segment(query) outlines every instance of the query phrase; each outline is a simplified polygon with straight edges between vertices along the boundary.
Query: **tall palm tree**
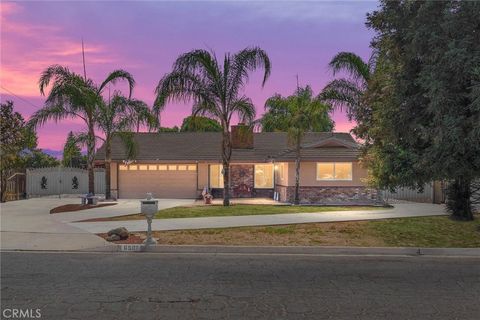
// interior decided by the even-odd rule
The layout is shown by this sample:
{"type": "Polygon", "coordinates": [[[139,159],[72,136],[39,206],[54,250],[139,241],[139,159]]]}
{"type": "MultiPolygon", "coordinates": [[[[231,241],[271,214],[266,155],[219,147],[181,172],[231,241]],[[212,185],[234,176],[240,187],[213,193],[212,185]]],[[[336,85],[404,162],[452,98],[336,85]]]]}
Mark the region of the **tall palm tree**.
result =
{"type": "Polygon", "coordinates": [[[128,116],[133,117],[133,125],[132,129],[139,133],[141,126],[145,126],[150,131],[156,129],[160,127],[160,120],[159,116],[152,112],[152,111],[144,101],[136,99],[128,99],[124,101],[126,103],[128,116]]]}
{"type": "Polygon", "coordinates": [[[95,115],[97,127],[104,133],[104,137],[98,136],[96,137],[104,142],[105,150],[105,195],[107,199],[111,199],[111,144],[114,136],[118,136],[126,147],[128,159],[134,159],[136,152],[136,145],[133,138],[133,133],[129,130],[134,129],[138,131],[139,121],[145,120],[150,130],[150,125],[156,127],[154,120],[156,119],[144,102],[134,99],[133,100],[123,96],[118,92],[115,92],[112,98],[109,98],[108,102],[100,104],[95,115]]]}
{"type": "Polygon", "coordinates": [[[261,127],[263,131],[287,131],[289,145],[294,149],[295,155],[295,185],[294,204],[299,204],[299,190],[300,168],[302,143],[306,132],[313,131],[331,131],[333,128],[333,121],[328,117],[328,113],[331,109],[329,105],[324,104],[319,97],[315,97],[310,86],[303,88],[299,87],[293,95],[286,97],[276,94],[268,99],[265,104],[266,113],[260,118],[260,123],[266,125],[261,127]],[[272,117],[281,119],[280,124],[284,127],[277,128],[275,123],[272,123],[272,117]],[[326,130],[318,130],[319,123],[324,123],[326,130]],[[280,109],[281,117],[277,117],[280,109]],[[326,116],[329,121],[325,121],[326,116]]]}
{"type": "Polygon", "coordinates": [[[194,50],[179,56],[173,66],[172,72],[164,76],[160,81],[156,89],[156,100],[153,108],[158,114],[168,100],[194,101],[192,112],[195,115],[208,116],[219,121],[222,127],[222,156],[224,189],[224,197],[223,204],[227,207],[230,203],[229,176],[229,167],[232,150],[230,136],[230,125],[232,116],[236,114],[245,122],[252,122],[256,113],[252,100],[243,94],[244,85],[248,80],[250,72],[260,68],[264,69],[262,88],[271,73],[270,59],[265,51],[257,47],[244,49],[232,55],[229,53],[225,54],[222,66],[218,61],[215,53],[204,50],[194,50]]]}
{"type": "Polygon", "coordinates": [[[124,80],[128,82],[129,86],[129,95],[131,95],[135,82],[131,74],[123,70],[116,70],[109,74],[105,80],[98,86],[91,80],[72,72],[66,67],[58,65],[52,65],[42,72],[39,82],[40,93],[45,96],[45,90],[52,81],[53,83],[45,103],[44,107],[33,114],[29,121],[30,126],[35,128],[46,123],[49,119],[57,122],[67,118],[78,118],[83,120],[87,127],[87,155],[88,185],[89,193],[94,194],[94,166],[95,144],[95,115],[98,108],[102,103],[102,93],[106,86],[110,84],[114,84],[119,80],[124,80]]]}
{"type": "Polygon", "coordinates": [[[374,53],[368,62],[363,61],[361,57],[352,52],[340,52],[333,57],[329,64],[334,76],[342,71],[347,77],[333,80],[327,84],[320,94],[321,99],[329,104],[334,108],[342,110],[345,107],[349,120],[357,120],[358,126],[353,130],[359,137],[363,138],[365,132],[364,127],[366,123],[368,127],[368,121],[370,114],[368,107],[363,104],[362,98],[367,88],[368,82],[374,70],[375,64],[375,55],[374,53]]]}

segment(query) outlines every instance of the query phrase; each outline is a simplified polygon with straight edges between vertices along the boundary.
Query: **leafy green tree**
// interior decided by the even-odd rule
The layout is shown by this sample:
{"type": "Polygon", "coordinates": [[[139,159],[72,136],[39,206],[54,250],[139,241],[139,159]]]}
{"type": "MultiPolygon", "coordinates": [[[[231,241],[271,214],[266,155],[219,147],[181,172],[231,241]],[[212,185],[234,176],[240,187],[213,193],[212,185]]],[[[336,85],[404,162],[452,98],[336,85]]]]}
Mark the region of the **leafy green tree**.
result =
{"type": "Polygon", "coordinates": [[[24,119],[20,113],[14,111],[14,106],[12,101],[6,101],[6,103],[1,103],[0,118],[0,179],[1,183],[0,190],[0,198],[1,202],[5,202],[5,192],[8,175],[14,170],[22,167],[22,163],[21,159],[25,149],[34,148],[36,145],[36,137],[26,126],[24,119]]]}
{"type": "Polygon", "coordinates": [[[184,118],[180,129],[181,132],[221,132],[222,128],[218,121],[211,119],[207,117],[197,116],[189,116],[184,118]]]}
{"type": "Polygon", "coordinates": [[[158,132],[178,132],[176,133],[180,132],[180,128],[177,127],[179,126],[176,126],[172,127],[160,127],[158,128],[158,132]]]}
{"type": "Polygon", "coordinates": [[[113,84],[120,80],[124,80],[128,82],[131,95],[135,82],[131,74],[123,70],[116,70],[109,74],[101,84],[97,85],[90,79],[85,78],[71,71],[67,68],[59,65],[52,65],[43,71],[39,81],[40,94],[45,95],[45,90],[52,81],[53,83],[45,103],[44,107],[33,114],[29,121],[30,126],[35,127],[42,125],[50,120],[59,121],[69,118],[75,118],[83,120],[87,128],[87,155],[88,185],[89,193],[94,193],[94,168],[95,146],[95,127],[96,123],[95,115],[99,107],[103,102],[102,92],[108,85],[113,84]]]}
{"type": "Polygon", "coordinates": [[[315,97],[309,85],[304,88],[298,88],[293,95],[286,97],[277,94],[271,97],[266,101],[265,106],[266,112],[259,121],[263,131],[287,131],[289,144],[294,148],[296,157],[295,164],[295,187],[294,204],[299,204],[299,184],[302,142],[306,132],[313,131],[333,131],[334,123],[329,116],[330,106],[322,102],[319,97],[315,97]]]}
{"type": "Polygon", "coordinates": [[[375,72],[371,76],[365,98],[367,103],[372,109],[372,122],[368,132],[372,142],[366,144],[365,159],[371,170],[374,185],[392,188],[398,186],[420,187],[433,180],[450,180],[448,207],[454,217],[468,220],[473,219],[470,199],[472,181],[480,177],[480,57],[480,30],[479,25],[480,3],[465,1],[406,1],[396,2],[382,0],[379,10],[368,15],[367,25],[377,33],[371,45],[377,53],[375,72]]]}
{"type": "Polygon", "coordinates": [[[78,141],[71,130],[68,135],[64,146],[62,164],[66,167],[81,167],[83,163],[81,162],[84,158],[81,153],[81,149],[78,145],[78,141]]]}
{"type": "Polygon", "coordinates": [[[229,168],[232,151],[230,136],[231,117],[236,114],[244,122],[252,122],[255,117],[255,108],[250,98],[242,94],[246,82],[250,72],[260,68],[264,69],[262,87],[270,75],[271,69],[270,61],[266,52],[257,47],[242,50],[232,55],[228,53],[224,55],[223,64],[217,60],[215,53],[203,50],[194,50],[179,56],[173,66],[173,71],[162,78],[156,89],[156,100],[154,104],[154,109],[157,114],[163,109],[167,101],[172,100],[188,101],[193,100],[193,115],[207,116],[218,121],[222,128],[222,156],[224,189],[224,197],[223,204],[227,207],[230,203],[229,176],[229,168]]]}
{"type": "Polygon", "coordinates": [[[360,138],[365,139],[369,139],[367,134],[371,119],[371,109],[364,102],[363,98],[364,94],[367,89],[368,82],[374,69],[375,54],[373,55],[369,62],[365,62],[362,58],[354,53],[348,52],[340,52],[332,58],[329,64],[334,76],[342,72],[346,77],[333,80],[327,84],[320,94],[320,98],[334,108],[340,110],[345,109],[349,120],[354,120],[356,124],[352,131],[360,138]]]}
{"type": "Polygon", "coordinates": [[[59,165],[60,161],[54,157],[44,152],[40,149],[36,148],[25,152],[21,159],[22,165],[25,168],[34,168],[51,167],[55,167],[59,165]]]}

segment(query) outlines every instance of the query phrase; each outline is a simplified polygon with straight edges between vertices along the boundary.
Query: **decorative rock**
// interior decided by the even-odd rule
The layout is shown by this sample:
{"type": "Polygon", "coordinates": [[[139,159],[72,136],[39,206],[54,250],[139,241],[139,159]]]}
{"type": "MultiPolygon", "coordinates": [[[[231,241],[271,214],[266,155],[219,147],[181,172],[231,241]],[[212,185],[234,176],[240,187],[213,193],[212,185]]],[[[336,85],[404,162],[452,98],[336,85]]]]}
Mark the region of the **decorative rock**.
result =
{"type": "MultiPolygon", "coordinates": [[[[108,232],[108,236],[117,235],[120,239],[117,240],[123,240],[128,238],[129,237],[129,233],[127,229],[124,227],[121,227],[113,229],[108,232]]],[[[113,241],[115,241],[114,239],[113,241]]]]}
{"type": "Polygon", "coordinates": [[[113,234],[109,236],[105,239],[108,241],[116,241],[121,240],[120,236],[116,234],[113,234]]]}

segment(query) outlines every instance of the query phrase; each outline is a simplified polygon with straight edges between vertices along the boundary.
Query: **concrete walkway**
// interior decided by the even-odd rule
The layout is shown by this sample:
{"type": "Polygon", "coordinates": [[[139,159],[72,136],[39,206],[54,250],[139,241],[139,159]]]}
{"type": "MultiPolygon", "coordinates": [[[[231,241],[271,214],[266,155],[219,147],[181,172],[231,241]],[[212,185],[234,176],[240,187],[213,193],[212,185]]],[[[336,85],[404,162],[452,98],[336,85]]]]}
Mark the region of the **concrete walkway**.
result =
{"type": "MultiPolygon", "coordinates": [[[[67,204],[79,203],[80,199],[76,198],[36,198],[25,200],[8,202],[0,204],[0,250],[83,250],[111,245],[108,242],[84,229],[79,228],[69,222],[92,218],[107,217],[137,213],[141,210],[138,200],[121,200],[117,205],[106,207],[67,213],[49,214],[50,210],[55,207],[67,204]]],[[[193,200],[165,200],[160,201],[159,207],[165,208],[193,202],[193,200]]]]}
{"type": "MultiPolygon", "coordinates": [[[[106,218],[140,213],[140,203],[138,199],[119,199],[116,205],[78,211],[61,213],[52,215],[53,219],[63,222],[72,222],[98,218],[106,218]]],[[[195,201],[192,199],[158,199],[159,210],[165,209],[178,206],[183,206],[192,205],[195,201]]]]}
{"type": "MultiPolygon", "coordinates": [[[[314,213],[281,214],[219,217],[186,218],[166,219],[155,219],[152,223],[152,229],[157,231],[190,229],[215,228],[276,225],[306,223],[370,220],[393,218],[412,217],[441,215],[445,214],[443,206],[434,204],[414,203],[399,203],[392,209],[378,210],[338,211],[314,213]]],[[[127,228],[131,232],[145,231],[147,227],[146,221],[142,220],[132,220],[128,221],[88,222],[83,222],[71,223],[71,225],[82,229],[92,233],[104,233],[113,228],[122,226],[127,228]]]]}

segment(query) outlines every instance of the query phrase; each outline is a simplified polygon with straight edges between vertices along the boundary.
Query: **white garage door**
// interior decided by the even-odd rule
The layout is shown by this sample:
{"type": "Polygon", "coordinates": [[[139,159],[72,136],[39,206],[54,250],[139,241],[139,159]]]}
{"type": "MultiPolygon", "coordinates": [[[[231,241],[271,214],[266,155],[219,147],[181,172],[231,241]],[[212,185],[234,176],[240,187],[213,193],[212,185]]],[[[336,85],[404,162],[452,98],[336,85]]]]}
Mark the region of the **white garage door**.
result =
{"type": "Polygon", "coordinates": [[[197,168],[195,164],[141,164],[139,165],[136,164],[127,166],[121,165],[119,168],[119,198],[145,198],[148,192],[153,193],[154,198],[195,198],[197,191],[197,168]]]}

